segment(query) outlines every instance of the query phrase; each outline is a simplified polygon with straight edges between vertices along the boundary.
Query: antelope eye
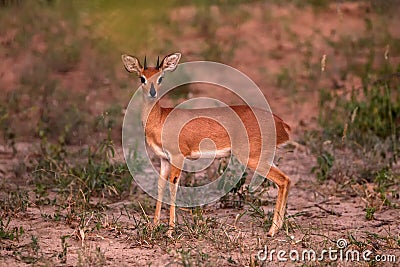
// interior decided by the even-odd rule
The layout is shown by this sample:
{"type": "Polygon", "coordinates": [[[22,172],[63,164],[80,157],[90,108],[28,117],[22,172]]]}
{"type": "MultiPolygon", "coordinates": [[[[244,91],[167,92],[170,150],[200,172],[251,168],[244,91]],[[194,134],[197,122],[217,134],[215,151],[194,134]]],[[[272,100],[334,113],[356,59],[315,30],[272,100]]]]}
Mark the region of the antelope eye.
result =
{"type": "Polygon", "coordinates": [[[142,76],[140,78],[142,84],[143,82],[143,85],[146,81],[146,79],[142,76]]]}
{"type": "Polygon", "coordinates": [[[161,77],[163,76],[159,77],[157,82],[159,85],[162,81],[163,77],[161,77]]]}

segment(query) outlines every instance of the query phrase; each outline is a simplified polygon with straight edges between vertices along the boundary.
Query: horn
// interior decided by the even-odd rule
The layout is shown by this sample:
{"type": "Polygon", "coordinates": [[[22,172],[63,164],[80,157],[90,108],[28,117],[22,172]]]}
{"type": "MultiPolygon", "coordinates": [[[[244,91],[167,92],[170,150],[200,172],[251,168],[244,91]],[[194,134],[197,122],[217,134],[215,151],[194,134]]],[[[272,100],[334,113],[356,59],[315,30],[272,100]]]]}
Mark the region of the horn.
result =
{"type": "Polygon", "coordinates": [[[144,62],[144,69],[147,69],[147,60],[145,55],[144,62]]]}
{"type": "Polygon", "coordinates": [[[159,65],[159,55],[157,59],[156,69],[158,69],[162,66],[159,65]]]}

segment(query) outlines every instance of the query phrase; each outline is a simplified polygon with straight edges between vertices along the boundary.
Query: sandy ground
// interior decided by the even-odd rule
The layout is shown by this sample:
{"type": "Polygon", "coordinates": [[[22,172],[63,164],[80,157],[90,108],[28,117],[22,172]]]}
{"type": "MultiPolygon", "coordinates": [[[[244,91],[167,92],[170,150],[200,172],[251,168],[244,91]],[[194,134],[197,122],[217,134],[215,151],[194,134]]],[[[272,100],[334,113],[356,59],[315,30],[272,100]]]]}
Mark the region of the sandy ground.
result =
{"type": "MultiPolygon", "coordinates": [[[[187,221],[193,222],[193,217],[187,210],[180,210],[178,214],[177,239],[170,239],[162,236],[158,239],[141,239],[139,230],[135,229],[135,222],[144,214],[129,207],[130,216],[124,211],[124,205],[128,206],[137,201],[155,203],[140,190],[123,201],[109,204],[104,217],[100,220],[102,227],[100,231],[93,230],[95,226],[89,222],[84,228],[75,223],[68,223],[63,220],[56,222],[42,215],[55,213],[55,207],[30,205],[25,212],[21,212],[11,220],[10,227],[23,227],[25,232],[20,242],[3,242],[1,266],[24,266],[25,264],[15,259],[28,253],[28,249],[23,245],[30,244],[32,235],[38,237],[41,261],[52,265],[75,266],[79,257],[94,258],[93,262],[100,260],[96,256],[96,248],[100,248],[105,261],[109,266],[180,266],[185,259],[182,249],[193,249],[192,254],[196,251],[211,255],[211,265],[249,265],[251,256],[255,260],[259,250],[266,245],[271,249],[291,250],[296,249],[300,251],[305,248],[313,248],[317,251],[322,249],[335,248],[336,239],[345,238],[350,244],[349,235],[356,240],[366,240],[373,235],[383,237],[366,246],[377,254],[398,256],[399,249],[390,249],[384,238],[398,236],[400,232],[400,215],[398,210],[385,207],[375,213],[375,219],[370,221],[365,220],[365,200],[357,194],[357,188],[352,190],[349,186],[330,181],[322,185],[316,183],[315,177],[309,173],[315,163],[313,157],[306,151],[295,150],[285,155],[280,167],[292,180],[292,187],[289,195],[286,226],[273,238],[268,237],[260,219],[255,219],[250,211],[251,207],[247,205],[241,208],[221,208],[219,203],[207,206],[203,211],[203,217],[212,220],[212,222],[203,222],[211,228],[198,237],[193,233],[187,232],[187,221]],[[63,264],[58,263],[58,255],[62,250],[60,237],[65,235],[72,236],[67,239],[68,246],[67,261],[63,264]],[[15,248],[23,254],[18,256],[13,255],[15,248]],[[85,231],[83,241],[80,229],[85,231]],[[238,215],[245,213],[240,219],[236,219],[238,215]]],[[[276,190],[270,187],[261,198],[266,204],[263,208],[267,212],[273,212],[276,190]]],[[[167,221],[167,210],[163,210],[163,220],[167,221]]],[[[32,188],[23,186],[27,191],[32,188]]],[[[352,267],[354,263],[346,263],[352,267]]],[[[148,210],[150,217],[152,210],[148,210]]]]}

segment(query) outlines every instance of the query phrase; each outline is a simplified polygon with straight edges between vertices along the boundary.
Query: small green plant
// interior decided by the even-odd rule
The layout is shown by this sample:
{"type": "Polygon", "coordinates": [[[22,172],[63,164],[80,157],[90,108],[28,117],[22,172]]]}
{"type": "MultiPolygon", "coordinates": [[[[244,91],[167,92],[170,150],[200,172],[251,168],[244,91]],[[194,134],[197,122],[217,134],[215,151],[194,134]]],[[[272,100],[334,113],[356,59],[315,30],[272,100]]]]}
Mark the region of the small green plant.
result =
{"type": "Polygon", "coordinates": [[[69,247],[71,246],[67,244],[67,239],[71,237],[68,235],[63,235],[65,236],[61,236],[61,244],[62,250],[58,255],[58,259],[61,261],[59,262],[65,264],[67,261],[68,246],[69,247]]]}
{"type": "Polygon", "coordinates": [[[14,254],[18,259],[27,264],[34,264],[42,260],[43,260],[43,254],[41,250],[38,238],[32,234],[31,238],[31,242],[25,245],[21,246],[18,250],[14,251],[14,254]]]}
{"type": "Polygon", "coordinates": [[[204,216],[204,209],[201,207],[196,207],[191,210],[191,218],[186,218],[188,217],[183,216],[183,223],[178,225],[178,227],[183,233],[191,238],[199,239],[200,237],[204,237],[208,235],[216,225],[216,221],[215,218],[209,217],[204,216]]]}
{"type": "Polygon", "coordinates": [[[317,157],[317,166],[314,166],[311,171],[316,174],[317,179],[320,183],[324,181],[328,178],[329,174],[330,171],[333,166],[334,162],[335,159],[333,155],[326,151],[317,157]]]}
{"type": "Polygon", "coordinates": [[[382,201],[384,205],[389,206],[393,205],[396,206],[396,204],[391,202],[389,199],[390,194],[392,199],[399,199],[399,195],[398,188],[395,187],[400,184],[400,177],[399,175],[394,173],[388,168],[384,168],[378,171],[377,170],[374,181],[377,185],[376,191],[378,192],[382,201]]]}
{"type": "Polygon", "coordinates": [[[14,215],[18,213],[19,212],[25,212],[30,204],[28,192],[21,190],[19,191],[12,191],[7,194],[7,196],[3,197],[0,202],[0,214],[5,215],[14,215]]]}
{"type": "Polygon", "coordinates": [[[85,247],[79,252],[78,257],[78,262],[77,266],[93,266],[98,267],[106,265],[107,261],[106,260],[105,253],[99,248],[101,247],[97,247],[94,249],[87,247],[85,247]]]}
{"type": "Polygon", "coordinates": [[[231,164],[229,169],[227,165],[220,165],[218,169],[218,173],[222,175],[223,178],[219,180],[218,187],[219,190],[223,190],[227,193],[220,199],[220,201],[223,207],[234,207],[238,208],[243,206],[245,198],[245,194],[243,192],[243,185],[245,184],[248,173],[244,171],[244,167],[236,160],[231,159],[231,164]],[[239,174],[241,176],[238,178],[239,174]]]}
{"type": "Polygon", "coordinates": [[[360,251],[364,250],[367,246],[368,244],[364,241],[357,240],[357,238],[351,233],[348,234],[349,245],[355,245],[360,251]]]}
{"type": "Polygon", "coordinates": [[[374,218],[374,214],[376,210],[376,208],[374,207],[367,207],[366,210],[366,214],[365,216],[366,220],[373,220],[374,218]]]}
{"type": "Polygon", "coordinates": [[[22,226],[18,227],[9,228],[10,220],[11,222],[11,217],[4,218],[0,216],[0,239],[16,240],[19,241],[19,238],[24,234],[24,230],[22,226]]]}
{"type": "Polygon", "coordinates": [[[206,263],[209,262],[210,256],[209,254],[204,252],[200,249],[199,248],[195,249],[189,248],[181,248],[176,251],[179,254],[180,258],[180,264],[183,266],[202,266],[206,263]]]}

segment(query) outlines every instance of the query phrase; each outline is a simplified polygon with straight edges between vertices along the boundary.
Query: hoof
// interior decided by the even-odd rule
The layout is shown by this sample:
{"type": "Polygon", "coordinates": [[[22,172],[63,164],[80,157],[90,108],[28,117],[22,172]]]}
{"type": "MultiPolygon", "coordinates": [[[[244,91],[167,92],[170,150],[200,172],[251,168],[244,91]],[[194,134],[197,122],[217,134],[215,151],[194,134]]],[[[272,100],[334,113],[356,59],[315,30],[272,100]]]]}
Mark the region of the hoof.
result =
{"type": "Polygon", "coordinates": [[[174,230],[171,229],[167,230],[166,235],[166,236],[172,239],[173,238],[172,233],[173,235],[173,231],[174,230]]]}
{"type": "Polygon", "coordinates": [[[267,234],[268,237],[272,237],[276,234],[277,230],[274,229],[270,229],[268,233],[267,234]]]}

